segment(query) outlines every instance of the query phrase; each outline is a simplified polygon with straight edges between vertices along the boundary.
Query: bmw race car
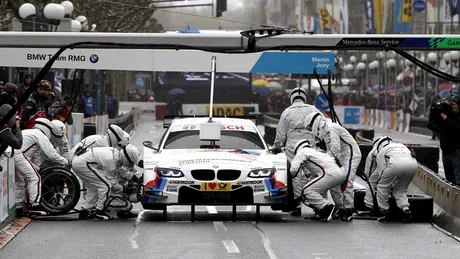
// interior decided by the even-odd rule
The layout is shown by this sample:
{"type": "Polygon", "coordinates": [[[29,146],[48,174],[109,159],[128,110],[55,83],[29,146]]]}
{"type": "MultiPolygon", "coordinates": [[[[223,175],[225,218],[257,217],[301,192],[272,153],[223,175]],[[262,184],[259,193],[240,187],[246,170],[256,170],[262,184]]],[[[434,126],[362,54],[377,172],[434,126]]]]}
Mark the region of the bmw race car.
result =
{"type": "Polygon", "coordinates": [[[265,205],[270,206],[275,210],[283,210],[289,203],[288,192],[290,188],[286,155],[282,153],[274,155],[269,149],[255,123],[251,119],[229,118],[212,118],[212,123],[208,122],[209,118],[203,117],[196,117],[184,118],[180,117],[164,123],[166,130],[160,141],[159,146],[155,147],[150,141],[144,141],[144,175],[142,204],[145,209],[163,209],[168,205],[265,205]]]}

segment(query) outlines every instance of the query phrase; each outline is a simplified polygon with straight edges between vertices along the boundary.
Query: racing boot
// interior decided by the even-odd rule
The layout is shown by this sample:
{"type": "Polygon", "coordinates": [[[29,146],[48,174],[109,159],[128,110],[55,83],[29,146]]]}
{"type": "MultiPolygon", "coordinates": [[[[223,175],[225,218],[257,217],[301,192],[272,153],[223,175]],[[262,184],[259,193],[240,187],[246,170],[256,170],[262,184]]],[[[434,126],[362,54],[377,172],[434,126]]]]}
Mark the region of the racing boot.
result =
{"type": "Polygon", "coordinates": [[[293,216],[300,216],[302,215],[301,206],[301,197],[294,199],[294,202],[296,206],[291,212],[290,215],[293,216]]]}
{"type": "Polygon", "coordinates": [[[81,209],[79,213],[79,215],[78,219],[81,220],[90,219],[94,219],[95,217],[95,211],[91,211],[86,209],[81,209]]]}
{"type": "Polygon", "coordinates": [[[333,204],[329,204],[324,207],[324,208],[319,211],[320,218],[325,222],[327,222],[331,220],[332,219],[335,207],[335,205],[333,204]]]}
{"type": "Polygon", "coordinates": [[[47,215],[46,211],[43,208],[40,204],[34,204],[36,205],[31,205],[29,208],[28,213],[38,215],[47,215]]]}
{"type": "Polygon", "coordinates": [[[105,211],[101,210],[96,210],[94,217],[95,219],[100,220],[113,220],[114,218],[109,215],[107,215],[105,211]]]}
{"type": "Polygon", "coordinates": [[[345,214],[345,209],[340,209],[336,207],[334,210],[333,217],[333,219],[339,219],[343,218],[343,217],[345,214]]]}
{"type": "Polygon", "coordinates": [[[24,215],[24,211],[23,207],[17,207],[15,213],[16,211],[16,217],[19,218],[23,217],[24,215]]]}
{"type": "Polygon", "coordinates": [[[123,219],[132,218],[137,218],[138,216],[139,215],[130,211],[124,211],[122,212],[117,212],[117,217],[120,218],[125,218],[123,219]]]}
{"type": "Polygon", "coordinates": [[[412,218],[411,211],[408,209],[404,210],[403,211],[403,216],[404,214],[403,218],[404,216],[403,221],[406,223],[410,223],[412,222],[412,218]]]}
{"type": "Polygon", "coordinates": [[[381,209],[380,212],[381,212],[381,216],[376,220],[379,222],[387,222],[389,221],[388,214],[388,210],[381,209]]]}
{"type": "Polygon", "coordinates": [[[345,209],[344,213],[341,218],[342,221],[352,221],[353,219],[353,209],[345,209]]]}

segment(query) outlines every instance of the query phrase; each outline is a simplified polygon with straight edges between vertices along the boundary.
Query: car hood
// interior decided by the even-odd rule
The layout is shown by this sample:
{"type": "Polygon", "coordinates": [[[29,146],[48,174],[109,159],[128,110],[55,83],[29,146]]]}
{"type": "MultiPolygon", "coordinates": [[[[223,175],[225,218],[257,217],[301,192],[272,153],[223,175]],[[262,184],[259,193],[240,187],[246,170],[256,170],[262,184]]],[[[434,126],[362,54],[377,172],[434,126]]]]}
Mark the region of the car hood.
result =
{"type": "Polygon", "coordinates": [[[205,149],[200,149],[198,150],[164,150],[158,155],[162,158],[158,160],[158,167],[194,168],[216,166],[227,166],[235,168],[242,168],[246,167],[257,168],[269,168],[273,167],[274,156],[264,150],[260,150],[224,149],[213,150],[205,149]]]}

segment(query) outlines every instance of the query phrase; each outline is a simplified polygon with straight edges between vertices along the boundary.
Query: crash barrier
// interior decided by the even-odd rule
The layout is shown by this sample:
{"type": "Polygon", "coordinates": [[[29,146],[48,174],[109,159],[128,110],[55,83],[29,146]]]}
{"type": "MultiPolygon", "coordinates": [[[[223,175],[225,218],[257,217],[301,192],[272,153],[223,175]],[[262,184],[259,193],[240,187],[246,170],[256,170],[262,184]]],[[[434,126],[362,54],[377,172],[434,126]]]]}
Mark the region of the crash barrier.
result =
{"type": "Polygon", "coordinates": [[[67,125],[67,129],[66,134],[69,142],[69,146],[73,147],[75,145],[83,139],[84,137],[95,134],[103,134],[107,129],[109,124],[114,124],[119,126],[126,131],[129,132],[136,128],[139,124],[140,108],[131,108],[130,112],[118,117],[111,119],[108,118],[108,115],[104,115],[96,116],[88,118],[84,118],[83,113],[72,113],[73,121],[73,125],[67,125]]]}
{"type": "Polygon", "coordinates": [[[4,155],[0,156],[0,231],[7,224],[11,221],[14,216],[15,210],[15,194],[14,189],[15,177],[14,158],[9,158],[4,155]]]}
{"type": "Polygon", "coordinates": [[[420,166],[418,171],[412,182],[412,184],[425,194],[433,197],[435,205],[433,217],[433,221],[438,225],[444,229],[457,236],[460,236],[460,188],[453,186],[445,181],[443,178],[433,172],[428,168],[422,165],[420,166]]]}
{"type": "Polygon", "coordinates": [[[363,114],[364,114],[363,119],[363,125],[371,127],[379,128],[391,131],[395,131],[407,133],[409,132],[411,121],[411,117],[410,113],[404,113],[403,110],[391,111],[387,111],[376,109],[364,109],[363,114]]]}
{"type": "Polygon", "coordinates": [[[131,108],[135,107],[139,108],[140,112],[143,113],[148,113],[155,114],[157,102],[120,102],[119,105],[119,113],[124,114],[130,113],[129,112],[133,109],[131,108]]]}
{"type": "MultiPolygon", "coordinates": [[[[161,102],[120,102],[120,113],[125,114],[129,112],[134,107],[139,108],[140,113],[155,114],[156,120],[163,120],[163,116],[168,114],[167,103],[161,102]]],[[[225,115],[230,116],[237,116],[248,115],[252,112],[259,112],[259,108],[258,104],[215,104],[213,110],[213,114],[219,116],[225,115]]],[[[182,107],[183,114],[188,115],[200,115],[209,114],[209,104],[183,104],[182,107]]]]}
{"type": "Polygon", "coordinates": [[[411,119],[409,132],[426,135],[428,136],[432,136],[432,131],[427,128],[428,120],[428,118],[423,118],[412,116],[411,119]]]}

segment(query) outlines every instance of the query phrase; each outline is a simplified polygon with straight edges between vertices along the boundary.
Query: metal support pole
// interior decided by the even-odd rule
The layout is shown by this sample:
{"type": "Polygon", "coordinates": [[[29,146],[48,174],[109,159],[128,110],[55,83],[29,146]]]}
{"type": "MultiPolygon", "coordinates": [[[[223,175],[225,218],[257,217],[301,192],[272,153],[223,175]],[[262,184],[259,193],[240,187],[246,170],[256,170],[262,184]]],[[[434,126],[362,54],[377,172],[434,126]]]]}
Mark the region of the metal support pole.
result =
{"type": "Polygon", "coordinates": [[[103,80],[103,71],[99,70],[97,72],[97,102],[97,107],[96,111],[98,115],[101,115],[102,107],[101,103],[102,105],[101,99],[103,84],[104,83],[103,80]]]}
{"type": "Polygon", "coordinates": [[[236,222],[236,213],[237,207],[236,205],[232,205],[232,222],[236,222]]]}
{"type": "Polygon", "coordinates": [[[260,221],[260,205],[256,205],[256,222],[260,221]]]}

